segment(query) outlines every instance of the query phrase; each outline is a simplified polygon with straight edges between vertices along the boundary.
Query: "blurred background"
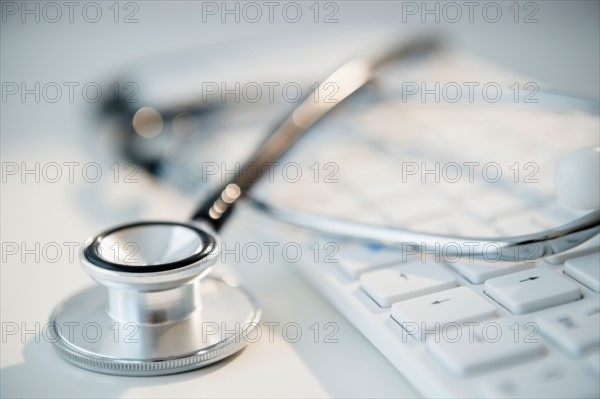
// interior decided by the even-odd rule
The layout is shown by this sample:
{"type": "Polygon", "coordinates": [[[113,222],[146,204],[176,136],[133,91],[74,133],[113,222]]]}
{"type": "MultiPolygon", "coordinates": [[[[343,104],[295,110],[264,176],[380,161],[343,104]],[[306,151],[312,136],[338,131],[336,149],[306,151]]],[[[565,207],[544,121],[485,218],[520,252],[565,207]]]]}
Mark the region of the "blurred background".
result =
{"type": "MultiPolygon", "coordinates": [[[[91,283],[78,265],[77,254],[70,256],[68,243],[79,243],[86,237],[116,223],[138,219],[185,219],[196,202],[193,194],[181,189],[187,181],[169,185],[155,181],[145,169],[130,168],[120,140],[122,121],[114,117],[115,99],[134,98],[134,105],[164,106],[180,101],[187,104],[202,93],[206,82],[293,82],[305,88],[322,79],[338,65],[361,50],[390,37],[405,38],[438,33],[456,50],[538,83],[545,90],[598,101],[600,90],[600,1],[473,2],[473,8],[460,2],[360,1],[239,2],[159,1],[78,2],[1,1],[0,45],[2,94],[0,118],[0,148],[2,161],[1,228],[3,248],[1,275],[1,314],[3,326],[13,323],[36,331],[36,323],[45,323],[56,301],[91,283]],[[64,251],[58,260],[42,251],[49,244],[56,244],[64,251]],[[61,178],[48,178],[44,165],[60,164],[61,178]],[[8,256],[8,243],[21,246],[18,254],[8,256]],[[23,246],[36,249],[38,255],[23,255],[23,246]]],[[[68,366],[53,353],[48,343],[31,343],[37,333],[2,340],[2,396],[378,396],[414,396],[414,390],[345,320],[286,269],[265,266],[265,270],[239,271],[245,283],[256,290],[270,320],[285,320],[293,315],[301,320],[332,320],[339,323],[342,345],[324,346],[262,343],[231,360],[232,366],[212,368],[184,375],[142,381],[94,375],[68,366]],[[352,380],[352,373],[360,373],[368,378],[352,380]]],[[[243,111],[234,113],[236,119],[228,119],[247,141],[233,145],[232,151],[215,145],[211,156],[240,158],[291,105],[280,100],[265,104],[244,104],[243,111]]],[[[145,167],[154,173],[150,155],[145,167]]],[[[220,132],[221,124],[206,129],[220,132]]],[[[180,131],[187,132],[184,119],[180,131]]]]}

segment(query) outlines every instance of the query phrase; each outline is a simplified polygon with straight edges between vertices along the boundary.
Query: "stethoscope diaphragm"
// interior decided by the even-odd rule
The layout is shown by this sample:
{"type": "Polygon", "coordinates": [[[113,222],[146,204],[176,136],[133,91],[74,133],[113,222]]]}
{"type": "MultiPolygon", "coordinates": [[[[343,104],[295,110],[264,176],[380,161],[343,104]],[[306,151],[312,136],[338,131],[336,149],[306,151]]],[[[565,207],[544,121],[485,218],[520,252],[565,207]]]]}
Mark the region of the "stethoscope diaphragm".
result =
{"type": "Polygon", "coordinates": [[[188,224],[172,222],[144,222],[117,227],[88,240],[82,249],[82,262],[84,270],[101,285],[84,290],[67,299],[56,307],[50,319],[52,339],[59,354],[72,363],[83,368],[102,373],[135,376],[149,376],[178,373],[206,366],[241,350],[249,341],[260,319],[260,311],[256,302],[247,291],[222,279],[207,276],[219,253],[216,238],[201,225],[193,222],[188,224]]]}

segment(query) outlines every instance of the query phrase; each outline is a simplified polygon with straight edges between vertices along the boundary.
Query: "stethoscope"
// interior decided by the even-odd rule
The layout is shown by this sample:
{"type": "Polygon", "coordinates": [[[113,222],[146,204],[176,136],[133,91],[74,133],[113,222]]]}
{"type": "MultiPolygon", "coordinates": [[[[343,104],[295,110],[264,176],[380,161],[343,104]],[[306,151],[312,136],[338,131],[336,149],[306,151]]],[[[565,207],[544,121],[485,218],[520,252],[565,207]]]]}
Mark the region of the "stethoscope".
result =
{"type": "MultiPolygon", "coordinates": [[[[281,157],[314,123],[371,80],[380,66],[387,62],[436,48],[436,41],[429,39],[421,39],[350,61],[339,68],[315,89],[320,90],[332,81],[338,88],[337,102],[315,101],[326,97],[309,95],[273,131],[232,179],[224,184],[194,212],[189,222],[157,221],[131,223],[110,229],[87,240],[81,250],[82,267],[100,286],[84,290],[57,305],[50,319],[56,351],[68,361],[80,367],[102,373],[136,376],[148,376],[178,373],[206,366],[230,356],[240,350],[249,342],[260,320],[261,312],[252,295],[243,288],[225,279],[210,277],[210,272],[219,254],[219,232],[231,215],[237,202],[244,198],[260,176],[245,171],[250,167],[272,163],[281,157]]],[[[539,258],[560,253],[576,246],[595,236],[600,230],[600,215],[597,192],[575,198],[592,212],[563,226],[524,236],[492,238],[442,236],[389,227],[376,226],[276,207],[265,201],[249,197],[249,204],[281,220],[332,235],[400,247],[404,250],[412,243],[439,244],[452,243],[454,250],[475,257],[489,256],[489,243],[493,243],[499,259],[513,261],[539,258]]],[[[585,168],[596,167],[600,148],[583,149],[575,158],[577,164],[585,168]]],[[[573,162],[568,161],[563,168],[566,175],[562,190],[572,196],[572,182],[569,178],[573,162]]]]}

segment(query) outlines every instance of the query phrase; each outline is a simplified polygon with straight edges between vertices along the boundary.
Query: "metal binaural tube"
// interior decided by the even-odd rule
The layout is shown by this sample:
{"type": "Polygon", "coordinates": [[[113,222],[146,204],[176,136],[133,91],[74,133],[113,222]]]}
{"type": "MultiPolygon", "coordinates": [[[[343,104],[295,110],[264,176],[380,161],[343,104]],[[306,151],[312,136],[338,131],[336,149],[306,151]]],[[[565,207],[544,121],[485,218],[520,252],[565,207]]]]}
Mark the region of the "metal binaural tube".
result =
{"type": "Polygon", "coordinates": [[[403,41],[384,48],[379,48],[366,55],[350,60],[335,71],[314,89],[317,94],[310,93],[303,101],[299,103],[285,119],[274,128],[265,140],[242,166],[239,172],[230,181],[226,182],[204,201],[194,213],[191,219],[209,224],[211,228],[218,232],[231,214],[238,200],[245,197],[249,190],[260,178],[263,173],[263,167],[278,160],[292,145],[318,121],[328,113],[342,103],[375,77],[376,70],[391,61],[419,54],[431,52],[439,46],[438,39],[433,37],[423,37],[408,41],[403,41]],[[326,91],[332,84],[337,90],[335,99],[328,99],[326,91]],[[254,168],[257,164],[259,171],[257,176],[248,177],[247,168],[254,168]]]}

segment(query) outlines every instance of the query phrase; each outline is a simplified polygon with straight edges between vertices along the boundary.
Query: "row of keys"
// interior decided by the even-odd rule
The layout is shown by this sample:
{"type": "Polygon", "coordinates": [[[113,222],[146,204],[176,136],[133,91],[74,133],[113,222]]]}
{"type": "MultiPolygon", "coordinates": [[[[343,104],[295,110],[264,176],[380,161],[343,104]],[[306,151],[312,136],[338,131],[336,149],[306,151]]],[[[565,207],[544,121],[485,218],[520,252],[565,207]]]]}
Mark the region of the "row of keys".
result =
{"type": "MultiPolygon", "coordinates": [[[[401,252],[378,245],[364,245],[358,246],[355,245],[351,246],[343,246],[335,256],[339,261],[339,268],[343,275],[351,279],[357,279],[364,273],[385,267],[403,264],[403,257],[401,252]]],[[[529,268],[534,267],[535,263],[519,263],[515,264],[498,262],[471,261],[473,262],[455,263],[451,263],[451,266],[473,284],[481,284],[491,278],[500,276],[529,268]]]]}
{"type": "Polygon", "coordinates": [[[495,320],[478,323],[472,323],[458,332],[447,333],[428,341],[428,352],[448,373],[456,377],[465,377],[541,357],[546,352],[540,334],[549,339],[569,356],[575,358],[580,358],[595,352],[590,358],[590,371],[598,375],[598,365],[593,362],[598,360],[598,347],[600,343],[600,309],[594,309],[567,316],[560,312],[554,315],[540,318],[535,322],[518,323],[513,321],[495,320]]]}
{"type": "Polygon", "coordinates": [[[529,362],[520,367],[511,368],[497,376],[494,376],[486,381],[485,396],[495,398],[598,398],[598,376],[595,372],[593,363],[598,361],[597,354],[580,363],[568,364],[558,359],[550,359],[543,357],[536,361],[529,362]]]}
{"type": "MultiPolygon", "coordinates": [[[[377,247],[361,249],[380,262],[374,267],[358,260],[365,257],[357,257],[351,267],[340,265],[347,277],[359,280],[361,289],[381,307],[391,307],[390,317],[401,326],[404,334],[426,343],[429,355],[452,376],[461,378],[544,358],[547,352],[544,341],[550,342],[567,356],[578,359],[588,357],[590,375],[600,368],[593,364],[600,345],[600,307],[565,311],[559,308],[552,313],[547,313],[523,325],[500,318],[492,300],[515,314],[524,314],[578,300],[583,296],[578,286],[560,274],[532,263],[457,263],[450,266],[473,284],[483,284],[488,300],[467,287],[460,287],[456,278],[446,266],[433,262],[411,261],[403,264],[397,252],[377,247]]],[[[569,259],[564,269],[566,275],[594,291],[598,292],[600,254],[596,253],[569,259]]]]}
{"type": "MultiPolygon", "coordinates": [[[[363,274],[360,278],[361,287],[375,302],[384,307],[391,306],[391,318],[401,326],[404,333],[427,344],[429,354],[452,376],[461,378],[534,360],[545,356],[547,349],[540,338],[540,334],[572,358],[580,358],[597,351],[600,344],[600,306],[575,313],[571,310],[568,314],[561,311],[539,317],[534,321],[519,323],[498,318],[496,307],[468,287],[456,287],[456,281],[444,267],[434,263],[418,263],[414,262],[363,274]]],[[[547,269],[521,265],[525,270],[485,281],[485,294],[516,314],[526,313],[580,299],[582,294],[577,286],[559,274],[547,269]]],[[[587,265],[581,269],[588,271],[590,258],[573,262],[574,266],[587,265]]],[[[595,371],[593,356],[589,367],[591,372],[595,371]]]]}
{"type": "MultiPolygon", "coordinates": [[[[485,281],[484,292],[491,298],[514,314],[522,314],[560,305],[564,303],[575,301],[581,299],[581,293],[578,286],[559,274],[545,268],[537,267],[512,273],[485,281]]],[[[362,274],[359,279],[362,290],[381,307],[390,307],[394,303],[449,289],[458,286],[455,276],[439,264],[432,262],[421,263],[416,261],[398,266],[387,267],[382,269],[362,274]]],[[[474,268],[478,266],[468,266],[474,268]]],[[[518,265],[514,267],[523,267],[518,265]]]]}
{"type": "MultiPolygon", "coordinates": [[[[459,287],[396,303],[392,306],[391,317],[403,327],[407,334],[424,341],[429,333],[435,335],[446,330],[446,326],[462,327],[466,324],[484,320],[493,320],[496,316],[495,308],[467,287],[459,287]]],[[[572,357],[579,357],[592,350],[600,345],[600,306],[595,308],[583,310],[575,314],[571,311],[569,315],[561,312],[539,318],[535,321],[535,326],[540,329],[545,336],[556,343],[566,354],[572,357]]]]}
{"type": "MultiPolygon", "coordinates": [[[[340,262],[339,267],[342,273],[350,279],[358,279],[363,273],[384,267],[402,264],[402,256],[400,252],[384,248],[380,246],[374,245],[370,246],[350,246],[343,248],[337,256],[340,262]]],[[[536,262],[509,263],[505,262],[487,262],[474,260],[470,262],[449,263],[455,270],[473,284],[482,284],[490,279],[536,267],[536,262]]],[[[565,263],[565,273],[583,285],[596,292],[600,292],[600,252],[596,251],[590,254],[569,259],[565,263]]]]}
{"type": "MultiPolygon", "coordinates": [[[[450,265],[472,284],[482,284],[490,279],[535,267],[538,263],[532,262],[513,263],[503,262],[493,262],[473,261],[475,262],[453,263],[450,265]]],[[[600,254],[596,247],[596,252],[582,256],[571,258],[566,261],[564,269],[566,274],[588,288],[596,292],[600,292],[600,254]]]]}

